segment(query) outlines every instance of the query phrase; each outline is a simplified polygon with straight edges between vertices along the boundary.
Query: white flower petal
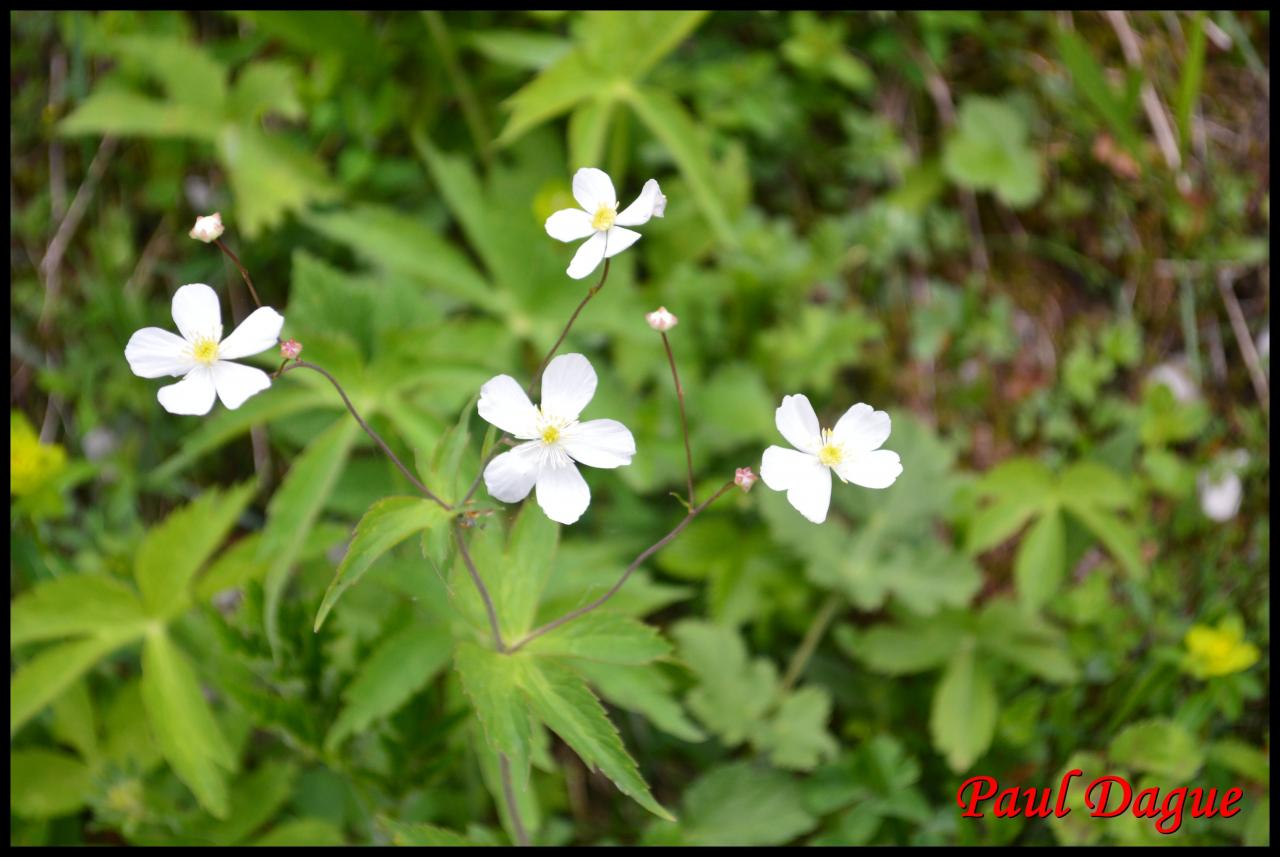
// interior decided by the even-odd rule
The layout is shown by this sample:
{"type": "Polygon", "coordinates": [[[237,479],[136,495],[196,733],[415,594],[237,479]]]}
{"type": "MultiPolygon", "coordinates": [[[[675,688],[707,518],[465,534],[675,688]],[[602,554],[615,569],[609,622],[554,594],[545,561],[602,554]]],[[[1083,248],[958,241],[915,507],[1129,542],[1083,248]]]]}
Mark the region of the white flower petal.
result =
{"type": "Polygon", "coordinates": [[[217,294],[208,285],[196,283],[182,286],[176,292],[172,301],[172,315],[175,323],[183,337],[189,342],[195,342],[197,338],[206,338],[218,343],[221,339],[222,329],[220,306],[217,294]]]}
{"type": "Polygon", "coordinates": [[[641,234],[632,230],[615,226],[609,229],[606,234],[606,241],[605,258],[611,258],[627,249],[640,239],[641,234]]]}
{"type": "Polygon", "coordinates": [[[519,446],[494,458],[484,470],[484,479],[486,488],[491,497],[503,502],[513,503],[523,500],[533,488],[538,474],[538,442],[530,442],[519,446]]]}
{"type": "Polygon", "coordinates": [[[776,426],[785,439],[795,448],[804,452],[816,453],[821,446],[820,426],[815,411],[806,396],[799,394],[785,396],[775,415],[776,426]]]}
{"type": "Polygon", "coordinates": [[[587,214],[593,216],[600,207],[614,208],[617,204],[616,192],[609,176],[598,168],[581,168],[575,173],[572,183],[572,189],[575,199],[587,214]]]}
{"type": "Polygon", "coordinates": [[[541,391],[541,407],[543,415],[565,420],[576,420],[581,412],[592,399],[598,383],[596,373],[587,358],[581,354],[571,353],[557,356],[547,366],[542,378],[541,391]]]}
{"type": "Polygon", "coordinates": [[[537,413],[525,392],[512,376],[500,375],[491,379],[482,386],[477,408],[482,418],[506,432],[522,439],[531,439],[537,436],[536,420],[537,413]]]}
{"type": "Polygon", "coordinates": [[[219,359],[232,360],[253,355],[272,348],[276,345],[285,319],[271,307],[260,307],[252,313],[230,334],[221,343],[218,350],[219,359]]]}
{"type": "Polygon", "coordinates": [[[846,455],[853,455],[877,449],[887,440],[891,431],[891,419],[885,411],[877,411],[865,403],[858,403],[851,407],[837,422],[832,433],[833,442],[843,446],[846,455]]]}
{"type": "Polygon", "coordinates": [[[592,273],[604,258],[606,246],[606,232],[596,231],[577,250],[567,270],[567,274],[574,279],[581,279],[592,273]]]}
{"type": "Polygon", "coordinates": [[[212,367],[213,380],[219,398],[225,407],[231,410],[237,409],[250,397],[270,387],[270,377],[261,369],[227,361],[219,360],[212,367]]]}
{"type": "Polygon", "coordinates": [[[182,337],[157,327],[149,327],[137,331],[132,335],[125,349],[125,356],[134,374],[144,378],[153,378],[184,375],[196,365],[192,356],[189,344],[182,337]]]}
{"type": "Polygon", "coordinates": [[[841,478],[847,481],[866,488],[879,489],[886,488],[893,484],[903,470],[898,453],[887,450],[877,450],[856,455],[845,461],[836,468],[841,478]]]}
{"type": "Polygon", "coordinates": [[[179,415],[202,415],[211,411],[215,398],[215,387],[211,367],[204,365],[197,365],[180,382],[160,388],[157,392],[157,399],[167,412],[179,415]]]}
{"type": "Polygon", "coordinates": [[[770,446],[763,455],[760,471],[760,477],[770,489],[781,491],[786,490],[788,502],[806,518],[815,523],[821,523],[825,520],[829,505],[831,489],[831,479],[829,470],[821,464],[815,456],[777,446],[770,446]]]}
{"type": "Polygon", "coordinates": [[[620,422],[610,419],[600,419],[580,423],[563,432],[561,441],[566,452],[575,460],[587,466],[610,469],[629,464],[636,451],[635,441],[631,432],[620,422]]]}
{"type": "Polygon", "coordinates": [[[536,484],[536,498],[539,505],[551,520],[567,525],[572,524],[578,520],[589,506],[591,490],[573,462],[544,465],[538,473],[536,484]]]}
{"type": "Polygon", "coordinates": [[[654,216],[662,217],[665,209],[666,198],[661,192],[657,180],[651,179],[645,183],[639,196],[633,203],[617,215],[614,223],[619,226],[636,226],[645,224],[654,216]]]}
{"type": "Polygon", "coordinates": [[[587,237],[596,231],[592,223],[592,216],[580,209],[574,209],[570,208],[557,211],[550,216],[545,223],[545,227],[548,234],[559,241],[566,242],[572,241],[587,237]]]}

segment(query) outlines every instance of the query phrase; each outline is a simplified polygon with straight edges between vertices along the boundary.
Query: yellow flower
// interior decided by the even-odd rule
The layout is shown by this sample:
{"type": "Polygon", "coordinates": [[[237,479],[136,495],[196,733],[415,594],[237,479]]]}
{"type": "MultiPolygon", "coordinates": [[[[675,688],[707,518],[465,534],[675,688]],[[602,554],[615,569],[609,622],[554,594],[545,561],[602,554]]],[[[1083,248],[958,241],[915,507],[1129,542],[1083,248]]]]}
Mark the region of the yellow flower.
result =
{"type": "Polygon", "coordinates": [[[1188,630],[1184,640],[1187,650],[1183,660],[1183,668],[1200,679],[1226,675],[1246,670],[1258,660],[1259,654],[1257,647],[1243,639],[1243,627],[1238,619],[1227,618],[1221,621],[1216,629],[1205,625],[1195,625],[1188,630]]]}
{"type": "Polygon", "coordinates": [[[62,471],[66,463],[66,453],[64,448],[56,444],[46,445],[41,443],[33,428],[25,416],[19,412],[11,412],[11,494],[22,497],[33,493],[62,471]]]}

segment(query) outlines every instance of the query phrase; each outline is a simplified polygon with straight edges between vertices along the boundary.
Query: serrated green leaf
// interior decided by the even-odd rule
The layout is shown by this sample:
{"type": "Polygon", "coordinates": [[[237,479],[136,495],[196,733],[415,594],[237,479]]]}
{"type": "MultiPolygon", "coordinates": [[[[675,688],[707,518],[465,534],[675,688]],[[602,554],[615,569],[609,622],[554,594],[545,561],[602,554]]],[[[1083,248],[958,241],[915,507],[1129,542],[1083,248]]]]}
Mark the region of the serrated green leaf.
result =
{"type": "Polygon", "coordinates": [[[624,666],[586,661],[580,661],[574,664],[606,701],[621,708],[642,714],[655,726],[668,734],[688,742],[700,742],[706,740],[706,734],[690,720],[674,696],[674,685],[658,665],[624,666]]]}
{"type": "Polygon", "coordinates": [[[779,768],[804,771],[811,770],[823,761],[834,757],[838,749],[837,741],[826,731],[831,712],[830,694],[822,687],[808,686],[787,694],[769,720],[758,727],[751,737],[751,743],[757,749],[767,754],[771,762],[779,768]]]}
{"type": "Polygon", "coordinates": [[[379,815],[378,822],[391,835],[391,844],[397,846],[417,847],[428,846],[475,846],[476,844],[454,831],[421,822],[400,822],[379,815]]]}
{"type": "Polygon", "coordinates": [[[107,135],[126,137],[184,138],[210,141],[215,139],[221,127],[200,110],[191,106],[152,98],[129,90],[101,87],[93,92],[72,111],[58,126],[59,133],[66,136],[107,135]]]}
{"type": "Polygon", "coordinates": [[[298,772],[296,766],[287,762],[273,762],[264,764],[236,781],[230,792],[229,808],[225,820],[218,820],[205,817],[197,820],[182,831],[178,838],[181,844],[227,846],[239,844],[250,835],[270,821],[291,798],[298,772]]]}
{"type": "Polygon", "coordinates": [[[529,708],[519,688],[522,658],[498,653],[469,642],[461,642],[455,650],[454,665],[462,681],[463,688],[481,724],[486,741],[495,753],[505,755],[509,761],[517,786],[522,789],[528,781],[531,729],[529,708]]]}
{"type": "Polygon", "coordinates": [[[1063,504],[1071,507],[1090,506],[1113,510],[1131,508],[1135,498],[1129,483],[1109,467],[1094,461],[1080,461],[1068,467],[1059,478],[1057,493],[1063,504]]]}
{"type": "Polygon", "coordinates": [[[1150,773],[1166,780],[1172,785],[1188,782],[1199,770],[1204,760],[1201,742],[1182,725],[1170,719],[1153,719],[1129,725],[1113,739],[1108,749],[1108,757],[1115,765],[1132,770],[1150,773]]]}
{"type": "Polygon", "coordinates": [[[98,632],[125,633],[132,627],[140,635],[147,619],[142,604],[133,589],[122,581],[102,574],[75,574],[44,581],[18,596],[11,604],[10,634],[11,648],[25,643],[61,637],[93,634],[98,632]]]}
{"type": "Polygon", "coordinates": [[[642,665],[670,654],[672,646],[652,627],[632,618],[601,610],[584,615],[537,638],[524,648],[533,655],[574,657],[597,662],[625,665],[642,665]]]}
{"type": "Polygon", "coordinates": [[[983,666],[977,662],[973,644],[962,644],[950,661],[935,692],[930,719],[930,730],[934,746],[944,755],[950,768],[957,773],[965,771],[988,750],[994,734],[998,711],[998,701],[995,690],[983,666]]]}
{"type": "Polygon", "coordinates": [[[11,677],[10,694],[10,716],[11,738],[34,715],[54,700],[97,662],[134,637],[130,634],[105,635],[56,644],[43,650],[17,668],[11,677]]]}
{"type": "Polygon", "coordinates": [[[856,633],[851,626],[839,626],[834,633],[835,640],[846,653],[860,660],[874,671],[889,675],[903,675],[921,672],[942,666],[951,658],[964,635],[964,625],[953,615],[945,615],[907,626],[878,625],[861,634],[856,633]]]}
{"type": "Polygon", "coordinates": [[[554,660],[514,657],[520,666],[520,683],[531,706],[543,723],[567,743],[589,768],[597,769],[612,781],[623,793],[660,818],[674,820],[673,816],[654,800],[633,759],[629,756],[615,727],[609,720],[603,707],[579,674],[554,660]]]}
{"type": "Polygon", "coordinates": [[[148,634],[144,644],[142,659],[143,674],[141,688],[148,719],[164,757],[177,775],[191,790],[205,810],[219,818],[226,818],[229,808],[228,791],[225,774],[236,770],[237,762],[202,691],[194,669],[162,629],[148,634]]]}
{"type": "Polygon", "coordinates": [[[512,112],[496,141],[497,146],[506,146],[540,124],[570,109],[580,101],[598,92],[601,87],[600,79],[580,50],[572,50],[543,71],[532,81],[508,98],[504,104],[512,112]]]}
{"type": "Polygon", "coordinates": [[[739,761],[713,769],[698,779],[684,795],[682,817],[678,825],[655,825],[645,837],[645,844],[678,844],[720,846],[732,845],[747,846],[782,845],[814,829],[819,821],[804,806],[800,789],[792,778],[781,772],[750,761],[739,761]]]}
{"type": "Polygon", "coordinates": [[[340,192],[328,175],[325,166],[311,152],[279,135],[269,135],[254,124],[226,125],[218,135],[217,144],[236,198],[237,225],[249,239],[255,237],[265,229],[279,225],[286,214],[302,212],[311,204],[333,199],[340,192]]]}
{"type": "Polygon", "coordinates": [[[184,609],[188,602],[190,582],[206,561],[223,542],[253,495],[256,486],[252,482],[224,491],[212,489],[193,502],[171,513],[148,533],[139,548],[135,560],[135,576],[149,615],[159,618],[167,618],[184,609]]]}
{"type": "Polygon", "coordinates": [[[1073,505],[1068,510],[1105,546],[1108,551],[1121,565],[1123,569],[1136,579],[1145,579],[1147,570],[1142,560],[1141,546],[1134,530],[1134,525],[1117,517],[1111,513],[1097,507],[1073,505]]]}
{"type": "Polygon", "coordinates": [[[446,627],[439,625],[413,625],[385,639],[356,671],[356,676],[343,692],[344,706],[325,740],[325,747],[332,752],[348,736],[362,731],[375,719],[387,716],[398,709],[440,672],[448,662],[451,654],[452,640],[446,627]]]}
{"type": "Polygon", "coordinates": [[[329,821],[318,818],[301,818],[289,820],[276,824],[269,832],[245,844],[260,847],[290,847],[307,846],[312,847],[337,846],[345,844],[345,838],[341,830],[329,821]]]}
{"type": "Polygon", "coordinates": [[[92,791],[92,776],[89,766],[69,753],[43,748],[10,750],[11,811],[18,816],[41,819],[67,815],[82,808],[92,791]]]}
{"type": "Polygon", "coordinates": [[[75,748],[83,759],[92,763],[96,760],[98,753],[97,727],[92,698],[86,681],[81,680],[75,683],[54,701],[51,734],[61,743],[75,748]]]}
{"type": "Polygon", "coordinates": [[[1026,606],[1032,609],[1038,609],[1048,602],[1060,589],[1064,575],[1065,555],[1065,530],[1061,514],[1055,510],[1042,516],[1029,530],[1021,542],[1015,559],[1014,576],[1019,597],[1026,606]]]}
{"type": "Polygon", "coordinates": [[[517,516],[509,534],[504,558],[499,567],[492,569],[491,584],[503,631],[514,641],[532,629],[540,600],[552,571],[560,534],[560,526],[551,520],[534,504],[524,504],[517,516]]]}
{"type": "Polygon", "coordinates": [[[982,650],[1000,659],[1016,665],[1035,675],[1053,682],[1066,683],[1079,680],[1079,671],[1070,654],[1065,637],[1059,630],[1037,615],[1029,613],[1007,599],[990,600],[979,616],[976,625],[978,643],[982,650]]]}
{"type": "Polygon", "coordinates": [[[449,514],[439,503],[416,497],[390,497],[379,501],[369,508],[358,524],[347,551],[325,594],[316,616],[314,630],[318,632],[330,610],[345,591],[359,581],[371,565],[384,554],[414,534],[446,522],[449,514]]]}
{"type": "Polygon", "coordinates": [[[719,736],[726,745],[731,747],[746,741],[758,722],[775,703],[778,685],[777,670],[771,662],[761,659],[750,661],[744,644],[734,630],[694,620],[686,620],[675,626],[671,631],[679,646],[679,656],[699,678],[699,685],[689,692],[685,703],[702,724],[719,736]]]}

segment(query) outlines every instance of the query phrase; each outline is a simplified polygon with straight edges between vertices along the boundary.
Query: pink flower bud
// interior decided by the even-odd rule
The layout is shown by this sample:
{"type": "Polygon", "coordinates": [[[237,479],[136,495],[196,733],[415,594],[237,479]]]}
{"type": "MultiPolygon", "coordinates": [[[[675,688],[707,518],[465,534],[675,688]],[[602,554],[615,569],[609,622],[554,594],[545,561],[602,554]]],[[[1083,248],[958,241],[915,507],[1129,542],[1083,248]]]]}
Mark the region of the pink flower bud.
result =
{"type": "Polygon", "coordinates": [[[646,314],[645,318],[649,326],[656,331],[664,332],[669,330],[678,324],[678,318],[664,307],[659,307],[656,311],[646,314]]]}
{"type": "Polygon", "coordinates": [[[302,345],[296,340],[291,338],[281,343],[280,348],[280,353],[284,359],[297,359],[302,349],[302,345]]]}
{"type": "Polygon", "coordinates": [[[219,211],[208,216],[198,217],[193,228],[188,232],[191,238],[207,243],[212,243],[223,234],[224,230],[219,211]]]}
{"type": "Polygon", "coordinates": [[[741,488],[744,493],[749,492],[751,488],[758,478],[748,466],[743,468],[738,468],[735,472],[734,483],[741,488]]]}

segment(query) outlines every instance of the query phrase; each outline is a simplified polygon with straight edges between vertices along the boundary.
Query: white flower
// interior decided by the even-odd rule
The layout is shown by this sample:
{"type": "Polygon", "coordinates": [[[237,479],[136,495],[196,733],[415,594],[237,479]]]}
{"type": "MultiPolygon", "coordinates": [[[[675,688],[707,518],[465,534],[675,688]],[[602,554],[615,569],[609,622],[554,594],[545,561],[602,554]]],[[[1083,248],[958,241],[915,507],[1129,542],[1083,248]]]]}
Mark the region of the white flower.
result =
{"type": "Polygon", "coordinates": [[[1192,378],[1187,362],[1184,358],[1176,358],[1157,365],[1149,372],[1147,377],[1150,382],[1161,384],[1167,387],[1173,395],[1176,401],[1184,403],[1194,402],[1201,398],[1200,391],[1192,378]]]}
{"type": "Polygon", "coordinates": [[[535,407],[515,379],[505,374],[493,378],[483,385],[477,408],[481,417],[514,437],[528,441],[497,457],[483,471],[488,494],[502,502],[520,502],[536,486],[537,501],[549,518],[561,524],[574,524],[586,510],[590,501],[590,489],[574,463],[609,469],[629,464],[636,450],[631,431],[615,420],[604,419],[581,422],[577,419],[596,391],[597,376],[589,361],[581,353],[557,356],[546,368],[542,382],[542,406],[535,407]]]}
{"type": "Polygon", "coordinates": [[[1249,464],[1249,456],[1245,450],[1238,449],[1228,452],[1220,453],[1211,464],[1199,473],[1197,481],[1199,497],[1202,510],[1207,517],[1217,522],[1224,522],[1236,517],[1242,502],[1242,483],[1239,473],[1249,464]]]}
{"type": "Polygon", "coordinates": [[[283,317],[270,307],[258,308],[223,340],[220,307],[215,290],[204,284],[189,284],[177,289],[172,302],[172,315],[181,336],[156,327],[144,328],[134,333],[126,346],[125,355],[134,374],[146,378],[182,375],[183,381],[160,388],[157,395],[159,402],[170,414],[203,415],[211,409],[216,395],[228,409],[236,409],[251,396],[269,387],[270,379],[263,370],[228,361],[253,355],[275,346],[284,321],[283,317]]]}
{"type": "Polygon", "coordinates": [[[663,217],[667,201],[655,179],[646,181],[639,198],[619,214],[616,192],[609,176],[597,168],[582,168],[577,171],[572,182],[573,195],[582,209],[564,209],[556,212],[547,219],[545,227],[550,236],[563,242],[589,238],[578,249],[567,270],[568,275],[576,280],[586,277],[606,258],[611,258],[634,244],[642,236],[637,232],[623,227],[643,225],[653,217],[663,217]]]}
{"type": "Polygon", "coordinates": [[[886,488],[894,482],[903,470],[898,453],[878,448],[888,439],[891,428],[889,414],[862,403],[854,405],[839,420],[833,429],[821,429],[814,409],[804,395],[785,396],[776,412],[776,424],[779,431],[796,450],[771,445],[764,453],[759,476],[770,489],[787,492],[787,499],[804,517],[817,524],[826,519],[830,499],[832,470],[843,481],[874,489],[886,488]]]}
{"type": "Polygon", "coordinates": [[[658,309],[645,315],[646,322],[654,331],[664,332],[668,331],[678,324],[678,318],[664,307],[659,307],[658,309]]]}
{"type": "Polygon", "coordinates": [[[224,230],[219,211],[209,216],[198,217],[193,228],[189,232],[189,237],[209,244],[217,239],[223,234],[224,230]]]}

